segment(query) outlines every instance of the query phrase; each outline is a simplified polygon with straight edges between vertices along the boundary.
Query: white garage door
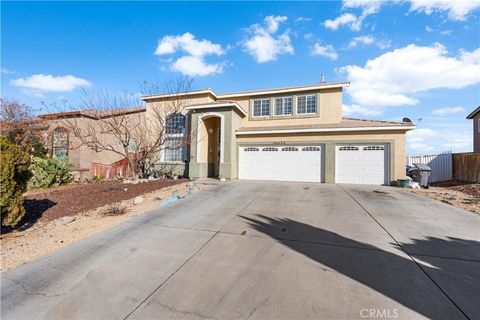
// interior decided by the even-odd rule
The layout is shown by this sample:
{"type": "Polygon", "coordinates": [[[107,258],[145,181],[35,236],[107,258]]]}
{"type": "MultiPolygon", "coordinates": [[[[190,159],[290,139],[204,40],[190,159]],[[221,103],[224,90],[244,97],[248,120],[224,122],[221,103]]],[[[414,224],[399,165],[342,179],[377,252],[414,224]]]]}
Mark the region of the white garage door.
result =
{"type": "Polygon", "coordinates": [[[366,184],[379,185],[387,183],[387,172],[386,149],[386,145],[340,145],[336,147],[336,183],[366,184]]]}
{"type": "Polygon", "coordinates": [[[321,182],[321,146],[256,146],[254,147],[240,147],[239,162],[239,179],[265,180],[295,181],[316,182],[321,182]]]}

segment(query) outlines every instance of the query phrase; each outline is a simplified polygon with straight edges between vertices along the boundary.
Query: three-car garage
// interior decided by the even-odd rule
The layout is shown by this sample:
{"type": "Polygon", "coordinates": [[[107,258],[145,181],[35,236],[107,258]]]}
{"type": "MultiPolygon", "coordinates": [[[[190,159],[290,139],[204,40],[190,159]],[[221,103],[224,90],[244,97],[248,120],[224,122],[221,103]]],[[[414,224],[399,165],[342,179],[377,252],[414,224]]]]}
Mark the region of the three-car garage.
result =
{"type": "Polygon", "coordinates": [[[334,168],[329,168],[324,165],[325,149],[324,143],[316,145],[264,145],[240,146],[239,151],[239,169],[238,173],[239,179],[292,181],[313,182],[324,182],[325,170],[335,170],[335,183],[372,184],[379,185],[388,184],[389,173],[388,144],[336,144],[334,150],[334,168]]]}

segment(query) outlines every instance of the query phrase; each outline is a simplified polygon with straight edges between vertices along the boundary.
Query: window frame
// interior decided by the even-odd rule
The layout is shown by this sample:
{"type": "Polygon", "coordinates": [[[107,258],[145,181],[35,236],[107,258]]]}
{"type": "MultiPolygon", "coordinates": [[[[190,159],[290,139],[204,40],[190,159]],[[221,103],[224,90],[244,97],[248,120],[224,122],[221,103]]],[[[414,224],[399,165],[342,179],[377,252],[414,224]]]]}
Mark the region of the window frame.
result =
{"type": "Polygon", "coordinates": [[[252,99],[251,106],[251,117],[254,118],[267,118],[271,117],[272,113],[272,103],[271,98],[260,98],[256,99],[252,99]],[[268,115],[262,115],[262,101],[268,101],[269,105],[268,110],[268,115]],[[260,101],[260,115],[255,115],[255,101],[260,101]]]}
{"type": "Polygon", "coordinates": [[[273,97],[273,106],[274,116],[279,117],[289,117],[293,116],[294,102],[294,96],[290,96],[292,95],[288,96],[285,96],[273,97]],[[277,107],[276,105],[277,99],[281,99],[282,101],[282,110],[281,114],[277,114],[277,107]],[[287,99],[290,98],[290,113],[286,114],[284,113],[285,109],[285,100],[287,99]]]}
{"type": "Polygon", "coordinates": [[[312,94],[297,95],[296,98],[295,110],[296,112],[295,114],[299,116],[310,115],[314,115],[318,114],[318,95],[314,93],[312,94]],[[307,112],[308,110],[308,97],[314,97],[315,101],[315,111],[313,112],[307,112]],[[304,113],[300,113],[299,110],[299,99],[304,97],[305,99],[305,111],[304,113]]]}
{"type": "Polygon", "coordinates": [[[187,133],[188,127],[188,114],[184,114],[180,112],[172,112],[165,117],[165,138],[163,142],[163,148],[161,154],[160,162],[165,163],[185,163],[186,159],[187,146],[183,142],[181,147],[175,148],[169,148],[168,144],[168,140],[173,139],[182,141],[185,137],[187,133]],[[176,130],[170,131],[168,128],[168,122],[171,118],[182,115],[184,119],[183,124],[180,130],[176,130]],[[170,152],[179,154],[179,159],[170,160],[170,152]]]}
{"type": "Polygon", "coordinates": [[[50,154],[52,158],[59,158],[56,154],[55,150],[58,149],[65,149],[65,157],[69,157],[69,132],[66,128],[62,127],[58,127],[53,130],[51,135],[50,150],[50,154]],[[66,135],[66,145],[64,146],[59,146],[55,145],[55,132],[60,131],[65,133],[66,135]]]}

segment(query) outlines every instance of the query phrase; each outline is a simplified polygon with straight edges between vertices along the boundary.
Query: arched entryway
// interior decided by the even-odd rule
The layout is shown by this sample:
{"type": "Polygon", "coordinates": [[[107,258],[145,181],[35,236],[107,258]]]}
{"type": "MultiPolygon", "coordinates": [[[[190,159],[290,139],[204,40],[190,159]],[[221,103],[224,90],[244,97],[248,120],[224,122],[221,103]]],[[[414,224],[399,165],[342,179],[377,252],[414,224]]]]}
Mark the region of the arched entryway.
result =
{"type": "Polygon", "coordinates": [[[202,163],[207,163],[207,177],[217,177],[221,176],[220,165],[223,161],[224,140],[223,142],[224,117],[222,114],[216,113],[209,113],[202,116],[198,124],[197,147],[197,162],[202,163]]]}

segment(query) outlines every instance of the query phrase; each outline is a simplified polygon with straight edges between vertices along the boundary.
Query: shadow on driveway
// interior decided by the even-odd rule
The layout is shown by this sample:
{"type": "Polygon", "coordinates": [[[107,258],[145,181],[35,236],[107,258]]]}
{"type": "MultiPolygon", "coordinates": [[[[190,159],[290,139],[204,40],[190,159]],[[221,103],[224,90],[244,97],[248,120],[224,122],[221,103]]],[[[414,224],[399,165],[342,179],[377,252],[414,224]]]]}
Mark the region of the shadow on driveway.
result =
{"type": "MultiPolygon", "coordinates": [[[[466,318],[480,319],[480,301],[479,294],[480,283],[478,271],[478,261],[468,261],[422,255],[415,259],[422,260],[418,264],[427,276],[416,277],[410,273],[414,262],[405,255],[398,255],[358,241],[344,237],[339,234],[286,218],[278,219],[257,214],[258,219],[241,216],[253,228],[269,236],[284,245],[382,294],[428,318],[449,318],[447,314],[440,315],[441,311],[434,306],[441,306],[441,302],[447,300],[442,298],[447,296],[466,318]],[[331,243],[338,243],[342,247],[349,247],[364,250],[375,250],[379,255],[377,259],[359,258],[354,257],[350,260],[346,260],[336,255],[327,255],[321,250],[314,251],[302,241],[287,240],[278,237],[279,232],[284,232],[290,228],[302,231],[306,234],[312,235],[314,239],[326,239],[331,243]],[[418,295],[412,296],[412,291],[419,290],[432,287],[430,280],[435,282],[441,289],[443,293],[437,290],[432,290],[419,298],[418,295]]],[[[453,250],[468,251],[473,249],[480,250],[480,242],[455,238],[442,239],[433,237],[429,237],[421,240],[414,238],[411,243],[392,244],[395,248],[411,252],[429,252],[436,248],[449,248],[453,250]]]]}

